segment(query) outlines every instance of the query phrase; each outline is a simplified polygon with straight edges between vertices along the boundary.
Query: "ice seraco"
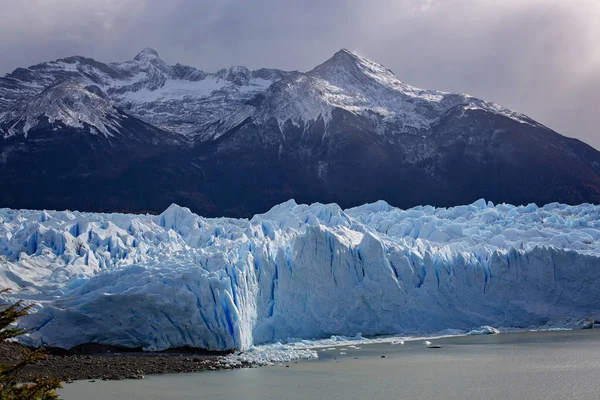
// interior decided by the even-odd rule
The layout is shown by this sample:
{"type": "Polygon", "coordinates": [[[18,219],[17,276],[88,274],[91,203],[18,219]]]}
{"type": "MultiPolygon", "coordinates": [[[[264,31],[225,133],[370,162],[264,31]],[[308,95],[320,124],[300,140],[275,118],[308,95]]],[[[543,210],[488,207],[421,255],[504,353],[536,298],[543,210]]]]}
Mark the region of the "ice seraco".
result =
{"type": "Polygon", "coordinates": [[[344,210],[334,204],[299,205],[291,200],[251,219],[206,219],[174,204],[158,216],[0,209],[0,287],[11,287],[11,296],[39,304],[24,324],[36,328],[22,340],[29,344],[70,348],[87,342],[158,350],[186,346],[215,350],[246,349],[255,344],[302,338],[320,338],[338,335],[414,334],[452,329],[468,330],[484,325],[521,328],[548,327],[593,320],[600,317],[600,206],[551,204],[542,207],[495,205],[481,200],[473,204],[449,208],[419,207],[403,210],[381,202],[344,210]]]}

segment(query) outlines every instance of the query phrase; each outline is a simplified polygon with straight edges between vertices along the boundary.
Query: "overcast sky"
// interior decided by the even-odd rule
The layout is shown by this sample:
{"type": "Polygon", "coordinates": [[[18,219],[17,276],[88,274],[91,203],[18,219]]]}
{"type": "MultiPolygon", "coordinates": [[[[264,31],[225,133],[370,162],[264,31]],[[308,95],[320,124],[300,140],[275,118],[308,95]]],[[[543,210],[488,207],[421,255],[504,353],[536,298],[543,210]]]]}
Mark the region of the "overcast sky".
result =
{"type": "Polygon", "coordinates": [[[600,149],[600,131],[597,120],[600,110],[600,0],[210,0],[0,0],[0,75],[19,67],[77,54],[106,62],[128,60],[145,47],[153,47],[167,63],[182,63],[210,71],[234,65],[244,65],[250,68],[270,67],[305,71],[325,60],[341,48],[347,48],[388,67],[403,81],[419,87],[466,93],[501,104],[524,113],[565,135],[577,137],[600,149]]]}

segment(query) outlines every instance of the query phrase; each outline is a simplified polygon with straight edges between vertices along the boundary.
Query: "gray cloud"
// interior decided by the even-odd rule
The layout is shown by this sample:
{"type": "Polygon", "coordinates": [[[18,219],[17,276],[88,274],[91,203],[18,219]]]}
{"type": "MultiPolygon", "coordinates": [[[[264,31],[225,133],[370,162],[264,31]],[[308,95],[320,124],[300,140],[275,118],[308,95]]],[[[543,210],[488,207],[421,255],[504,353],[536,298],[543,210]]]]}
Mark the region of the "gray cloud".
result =
{"type": "Polygon", "coordinates": [[[0,72],[5,73],[17,67],[76,54],[92,57],[102,61],[118,61],[132,58],[138,51],[147,46],[155,48],[167,62],[188,64],[210,71],[233,65],[307,70],[328,58],[340,48],[346,47],[389,67],[405,82],[421,87],[468,93],[523,112],[563,134],[579,138],[600,149],[600,131],[595,118],[600,114],[600,47],[596,44],[600,35],[600,3],[596,0],[376,0],[365,1],[351,0],[127,0],[32,0],[26,1],[0,0],[0,55],[0,72]]]}

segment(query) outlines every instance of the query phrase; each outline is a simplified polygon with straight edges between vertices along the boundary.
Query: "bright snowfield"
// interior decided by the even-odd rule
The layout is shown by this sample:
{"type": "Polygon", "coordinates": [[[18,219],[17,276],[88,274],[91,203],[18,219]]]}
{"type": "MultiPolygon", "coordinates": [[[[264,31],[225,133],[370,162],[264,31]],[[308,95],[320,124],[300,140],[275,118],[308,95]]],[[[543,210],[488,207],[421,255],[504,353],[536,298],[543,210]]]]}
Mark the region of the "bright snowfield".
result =
{"type": "Polygon", "coordinates": [[[483,326],[529,328],[558,326],[600,316],[600,206],[551,204],[544,207],[496,205],[481,200],[471,205],[451,208],[418,207],[404,211],[380,202],[342,211],[336,204],[299,205],[290,200],[253,219],[206,219],[174,204],[159,216],[0,209],[0,287],[12,288],[11,296],[39,302],[38,311],[27,320],[28,326],[40,326],[25,339],[31,344],[69,347],[91,342],[144,348],[154,350],[188,346],[217,350],[251,348],[254,344],[345,335],[417,334],[452,329],[484,333],[492,328],[474,329],[483,326]]]}

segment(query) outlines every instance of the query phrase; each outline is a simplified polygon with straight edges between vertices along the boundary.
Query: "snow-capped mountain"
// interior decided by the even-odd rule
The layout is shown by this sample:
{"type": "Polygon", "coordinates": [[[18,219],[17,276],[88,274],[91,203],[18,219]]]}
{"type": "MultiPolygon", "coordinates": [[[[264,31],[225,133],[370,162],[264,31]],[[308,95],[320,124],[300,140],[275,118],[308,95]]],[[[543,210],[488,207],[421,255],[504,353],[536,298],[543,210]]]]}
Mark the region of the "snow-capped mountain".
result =
{"type": "MultiPolygon", "coordinates": [[[[342,109],[353,113],[378,119],[383,123],[393,123],[398,132],[414,132],[427,129],[449,109],[459,105],[473,109],[479,107],[528,123],[535,123],[526,117],[496,105],[463,95],[418,89],[403,83],[388,69],[344,49],[338,52],[330,59],[305,74],[271,69],[250,70],[241,66],[221,70],[215,73],[207,73],[195,68],[181,65],[168,66],[154,49],[146,48],[131,60],[120,63],[103,64],[83,57],[74,57],[37,65],[25,70],[19,69],[5,77],[0,88],[0,110],[10,108],[15,100],[29,102],[42,90],[58,81],[65,80],[90,88],[94,93],[109,100],[117,107],[147,122],[183,135],[199,135],[201,139],[210,139],[211,135],[202,135],[209,125],[224,124],[227,129],[245,120],[240,115],[264,122],[273,117],[282,124],[289,120],[295,123],[316,121],[321,118],[328,122],[334,109],[342,109]],[[263,93],[270,101],[261,107],[253,107],[251,100],[263,93]]],[[[76,126],[77,122],[67,118],[65,124],[76,126]]]]}
{"type": "MultiPolygon", "coordinates": [[[[91,133],[99,133],[109,137],[119,133],[122,128],[120,121],[127,117],[100,95],[93,93],[93,88],[89,90],[73,82],[63,81],[51,85],[39,94],[20,102],[2,116],[2,129],[6,135],[28,134],[29,130],[40,123],[57,124],[67,127],[86,129],[91,133]]],[[[52,129],[57,130],[58,126],[52,129]]]]}
{"type": "Polygon", "coordinates": [[[162,61],[155,50],[146,48],[131,60],[120,63],[105,64],[89,59],[77,56],[46,63],[39,64],[26,69],[18,69],[0,80],[0,112],[10,109],[17,101],[29,101],[46,88],[58,81],[65,80],[90,88],[98,95],[105,98],[115,106],[126,112],[158,127],[184,135],[192,135],[201,133],[205,125],[217,121],[241,107],[258,93],[262,92],[270,85],[288,74],[284,71],[265,69],[251,71],[244,67],[234,67],[213,73],[206,73],[198,69],[178,64],[171,66],[162,61]]]}
{"type": "Polygon", "coordinates": [[[240,66],[209,73],[189,66],[166,64],[153,49],[145,49],[129,61],[108,64],[77,56],[18,69],[0,79],[0,192],[0,204],[18,208],[71,208],[91,210],[160,211],[175,201],[205,215],[249,216],[293,197],[302,202],[335,202],[345,207],[383,199],[394,205],[408,207],[419,204],[450,205],[468,203],[481,197],[518,204],[560,202],[571,203],[600,203],[600,153],[578,140],[566,138],[528,117],[501,106],[466,95],[414,88],[400,81],[389,69],[344,49],[306,73],[264,69],[252,71],[240,66]],[[38,169],[26,167],[33,164],[46,171],[45,163],[60,154],[76,165],[88,165],[83,172],[71,169],[51,168],[57,179],[53,185],[42,181],[38,169]],[[90,168],[88,151],[102,155],[103,163],[128,167],[113,169],[110,182],[100,181],[107,167],[90,168]],[[66,184],[87,187],[93,192],[85,202],[60,200],[69,189],[66,184]],[[65,133],[74,131],[99,134],[74,136],[65,133]],[[146,146],[132,145],[141,140],[146,146]]]}
{"type": "Polygon", "coordinates": [[[416,133],[427,130],[447,111],[457,106],[473,109],[480,108],[500,114],[524,123],[536,124],[525,116],[466,95],[419,89],[403,83],[389,69],[342,48],[331,58],[305,74],[298,74],[282,81],[270,88],[266,96],[272,99],[259,113],[263,121],[274,116],[281,124],[289,120],[296,123],[315,121],[321,118],[327,123],[332,119],[331,113],[336,108],[358,115],[369,117],[380,127],[380,133],[416,133]]]}

